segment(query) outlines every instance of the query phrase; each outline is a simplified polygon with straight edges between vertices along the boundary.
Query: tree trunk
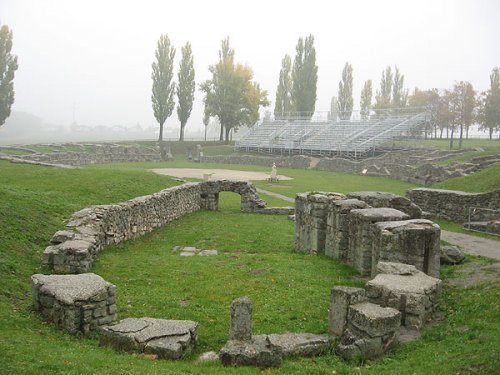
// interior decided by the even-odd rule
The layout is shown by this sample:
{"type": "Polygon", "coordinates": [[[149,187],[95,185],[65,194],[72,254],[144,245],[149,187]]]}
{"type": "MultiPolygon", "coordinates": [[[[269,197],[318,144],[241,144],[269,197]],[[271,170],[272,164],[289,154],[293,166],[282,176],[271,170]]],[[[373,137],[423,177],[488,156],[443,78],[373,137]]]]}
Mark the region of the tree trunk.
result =
{"type": "Polygon", "coordinates": [[[207,140],[207,126],[205,126],[204,137],[205,143],[207,140]]]}
{"type": "Polygon", "coordinates": [[[440,130],[440,134],[439,138],[442,139],[443,134],[443,130],[445,129],[441,128],[440,130]]]}
{"type": "Polygon", "coordinates": [[[160,129],[158,141],[160,141],[160,143],[163,139],[163,128],[164,122],[163,122],[158,125],[160,125],[160,129]]]}
{"type": "Polygon", "coordinates": [[[223,139],[224,131],[224,126],[221,122],[220,126],[221,124],[220,132],[220,136],[219,140],[222,141],[223,141],[224,137],[223,139]]]}
{"type": "MultiPolygon", "coordinates": [[[[492,140],[493,129],[491,126],[489,129],[489,139],[492,140]]],[[[500,131],[499,134],[500,136],[500,131]]]]}
{"type": "Polygon", "coordinates": [[[180,136],[179,141],[184,141],[184,136],[185,122],[184,125],[181,121],[180,132],[180,136]]]}
{"type": "Polygon", "coordinates": [[[460,125],[460,129],[459,142],[459,149],[462,149],[463,132],[463,125],[460,125]]]}
{"type": "Polygon", "coordinates": [[[466,129],[466,139],[468,139],[469,130],[469,126],[467,126],[466,129]]]}
{"type": "Polygon", "coordinates": [[[228,144],[229,142],[229,136],[231,128],[227,127],[225,129],[225,143],[228,144]]]}
{"type": "Polygon", "coordinates": [[[450,142],[450,150],[454,149],[453,148],[453,136],[454,130],[452,127],[451,131],[450,142]]]}

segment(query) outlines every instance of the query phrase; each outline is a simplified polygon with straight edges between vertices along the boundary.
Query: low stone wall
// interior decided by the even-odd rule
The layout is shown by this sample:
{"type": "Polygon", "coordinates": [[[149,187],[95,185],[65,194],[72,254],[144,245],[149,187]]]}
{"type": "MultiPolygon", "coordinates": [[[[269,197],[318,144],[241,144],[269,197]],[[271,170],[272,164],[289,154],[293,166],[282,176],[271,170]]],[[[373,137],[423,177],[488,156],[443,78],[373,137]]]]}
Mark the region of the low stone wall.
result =
{"type": "Polygon", "coordinates": [[[18,156],[17,159],[53,164],[62,164],[75,166],[93,164],[119,163],[157,161],[161,161],[161,153],[159,148],[148,148],[132,146],[114,145],[97,145],[87,146],[92,149],[85,151],[62,151],[47,153],[35,153],[27,155],[18,156]]]}
{"type": "Polygon", "coordinates": [[[439,277],[439,253],[440,227],[428,220],[420,219],[421,210],[407,199],[391,193],[373,192],[361,192],[348,194],[347,198],[341,194],[316,192],[296,194],[296,210],[295,245],[297,251],[316,253],[321,253],[352,265],[364,276],[375,275],[378,261],[400,262],[413,265],[423,272],[435,277],[439,277]]]}
{"type": "Polygon", "coordinates": [[[241,208],[243,212],[277,214],[290,214],[293,208],[277,207],[266,207],[266,203],[259,197],[254,186],[247,181],[217,180],[198,183],[189,183],[163,190],[151,195],[139,197],[117,204],[92,206],[74,213],[66,225],[66,229],[55,233],[43,255],[43,263],[55,271],[61,273],[79,273],[88,272],[97,252],[105,246],[141,236],[146,233],[163,226],[184,215],[201,209],[218,210],[219,193],[223,191],[231,191],[241,195],[241,208]]]}
{"type": "Polygon", "coordinates": [[[245,165],[260,165],[270,167],[275,163],[277,167],[282,167],[296,169],[306,169],[310,166],[312,158],[302,155],[298,155],[286,157],[287,156],[266,157],[251,155],[222,155],[218,156],[204,156],[200,157],[200,161],[204,163],[240,164],[245,165]]]}
{"type": "MultiPolygon", "coordinates": [[[[486,193],[468,193],[460,191],[421,188],[416,188],[408,191],[406,195],[411,201],[419,206],[425,211],[436,217],[462,223],[469,220],[469,207],[484,208],[494,210],[500,210],[500,190],[486,193]]],[[[498,213],[488,213],[488,211],[480,211],[478,210],[471,219],[477,221],[498,219],[498,213]]]]}

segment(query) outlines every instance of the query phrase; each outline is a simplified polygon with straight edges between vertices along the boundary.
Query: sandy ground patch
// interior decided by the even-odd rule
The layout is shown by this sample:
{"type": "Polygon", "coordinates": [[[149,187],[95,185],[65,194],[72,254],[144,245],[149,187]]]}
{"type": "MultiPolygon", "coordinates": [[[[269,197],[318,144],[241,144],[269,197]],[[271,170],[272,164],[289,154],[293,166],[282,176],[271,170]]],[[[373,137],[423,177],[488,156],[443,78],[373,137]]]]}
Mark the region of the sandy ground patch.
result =
{"type": "MultiPolygon", "coordinates": [[[[261,172],[245,171],[222,169],[202,169],[180,168],[164,168],[162,169],[151,169],[149,170],[155,173],[180,178],[193,178],[204,179],[204,174],[212,173],[210,180],[217,180],[226,179],[233,180],[252,181],[259,180],[264,180],[269,179],[270,173],[261,172]]],[[[293,178],[283,175],[278,175],[278,180],[290,180],[293,178]]]]}

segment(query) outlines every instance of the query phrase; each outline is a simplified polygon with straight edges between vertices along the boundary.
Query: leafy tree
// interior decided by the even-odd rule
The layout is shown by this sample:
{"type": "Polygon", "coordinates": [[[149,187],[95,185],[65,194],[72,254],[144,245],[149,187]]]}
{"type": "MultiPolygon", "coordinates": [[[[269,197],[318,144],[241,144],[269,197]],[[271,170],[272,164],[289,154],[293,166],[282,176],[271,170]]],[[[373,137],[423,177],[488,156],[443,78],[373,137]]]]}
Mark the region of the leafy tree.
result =
{"type": "Polygon", "coordinates": [[[434,137],[437,138],[437,110],[439,103],[440,98],[438,89],[424,90],[420,90],[416,87],[413,93],[410,97],[409,95],[408,101],[410,106],[416,108],[426,108],[431,114],[431,119],[427,126],[425,130],[425,136],[427,139],[427,134],[430,133],[432,134],[432,128],[434,131],[434,137]]]}
{"type": "Polygon", "coordinates": [[[498,66],[492,70],[490,77],[490,89],[482,93],[480,98],[478,118],[481,125],[481,129],[488,130],[490,140],[495,129],[499,131],[499,139],[500,137],[500,69],[498,66]]]}
{"type": "Polygon", "coordinates": [[[367,119],[369,117],[372,105],[372,98],[373,94],[372,87],[372,82],[371,80],[367,80],[364,84],[363,88],[361,92],[360,109],[361,118],[363,119],[367,119]]]}
{"type": "Polygon", "coordinates": [[[408,90],[404,88],[404,75],[400,74],[399,70],[396,65],[395,69],[394,78],[392,88],[392,107],[397,108],[404,108],[407,104],[408,94],[408,90]]]}
{"type": "Polygon", "coordinates": [[[175,83],[172,81],[173,77],[173,66],[175,55],[175,48],[170,45],[170,41],[167,34],[160,36],[155,54],[156,60],[152,65],[152,78],[153,82],[152,91],[152,104],[154,115],[160,126],[159,141],[163,141],[163,126],[166,120],[172,113],[174,106],[175,83]]]}
{"type": "Polygon", "coordinates": [[[200,85],[200,90],[205,93],[205,101],[207,114],[218,118],[221,125],[221,141],[224,130],[225,132],[225,139],[228,143],[231,129],[237,130],[241,125],[252,126],[259,118],[259,107],[269,105],[267,98],[267,92],[261,89],[257,83],[252,81],[253,77],[253,71],[247,66],[234,63],[234,50],[229,47],[229,38],[222,41],[218,64],[208,67],[213,77],[200,85]]]}
{"type": "Polygon", "coordinates": [[[16,71],[18,67],[17,60],[17,56],[11,54],[12,44],[12,32],[6,24],[0,27],[0,126],[2,126],[10,115],[11,111],[11,107],[14,102],[15,95],[13,82],[16,71]]]}
{"type": "Polygon", "coordinates": [[[285,117],[290,116],[292,111],[291,96],[292,85],[291,72],[292,63],[291,62],[291,57],[286,54],[282,61],[282,66],[280,72],[279,81],[276,93],[276,97],[274,113],[275,118],[281,118],[285,117]]]}
{"type": "Polygon", "coordinates": [[[311,118],[314,112],[317,95],[316,91],[317,87],[317,76],[318,68],[316,64],[316,54],[314,46],[314,37],[310,35],[304,40],[299,38],[296,48],[296,54],[292,70],[292,83],[291,100],[293,109],[302,117],[311,118]]]}
{"type": "Polygon", "coordinates": [[[193,57],[190,43],[188,42],[181,50],[182,56],[180,64],[180,69],[178,75],[178,80],[177,93],[178,101],[177,112],[180,123],[180,141],[184,141],[184,129],[190,116],[194,100],[195,82],[195,73],[193,63],[193,57]]]}
{"type": "Polygon", "coordinates": [[[476,94],[471,83],[462,81],[455,84],[453,88],[452,97],[452,105],[454,112],[455,123],[459,128],[459,149],[462,149],[463,131],[465,126],[466,130],[472,123],[474,119],[474,110],[476,106],[476,94]]]}
{"type": "Polygon", "coordinates": [[[339,111],[339,115],[342,120],[347,120],[351,118],[353,107],[353,97],[352,93],[353,89],[353,70],[352,65],[346,62],[342,74],[342,79],[339,83],[338,102],[339,111]]]}
{"type": "Polygon", "coordinates": [[[376,102],[375,101],[374,109],[382,110],[389,109],[391,105],[392,85],[393,81],[392,71],[390,66],[387,66],[386,70],[382,72],[382,75],[380,83],[380,90],[377,90],[375,98],[376,102]]]}
{"type": "Polygon", "coordinates": [[[207,140],[207,129],[209,125],[210,121],[210,115],[207,109],[207,107],[205,101],[204,102],[204,114],[203,118],[204,130],[204,137],[205,143],[207,140]]]}
{"type": "Polygon", "coordinates": [[[334,96],[333,95],[331,99],[330,110],[329,119],[334,122],[337,122],[338,120],[338,101],[336,97],[334,96]]]}

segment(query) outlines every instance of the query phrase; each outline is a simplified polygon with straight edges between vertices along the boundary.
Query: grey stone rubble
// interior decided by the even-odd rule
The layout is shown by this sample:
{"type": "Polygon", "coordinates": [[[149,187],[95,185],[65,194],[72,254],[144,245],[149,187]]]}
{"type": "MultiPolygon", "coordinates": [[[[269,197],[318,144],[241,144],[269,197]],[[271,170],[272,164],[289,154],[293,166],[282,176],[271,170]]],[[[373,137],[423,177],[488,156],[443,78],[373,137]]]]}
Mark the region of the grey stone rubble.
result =
{"type": "Polygon", "coordinates": [[[297,251],[319,253],[338,259],[354,267],[364,276],[376,275],[376,266],[379,261],[392,261],[412,264],[424,272],[436,277],[439,277],[439,261],[440,227],[428,220],[418,218],[421,213],[420,209],[407,199],[390,193],[368,192],[350,193],[347,197],[338,193],[313,192],[296,194],[295,247],[297,251]]]}
{"type": "Polygon", "coordinates": [[[307,333],[293,333],[262,335],[252,336],[252,305],[250,301],[246,296],[233,301],[231,305],[231,318],[229,340],[219,353],[221,362],[227,366],[252,366],[262,368],[277,367],[281,366],[283,357],[294,356],[313,356],[323,354],[330,351],[333,343],[332,337],[328,335],[322,335],[307,333]]]}
{"type": "Polygon", "coordinates": [[[89,207],[74,213],[66,225],[66,229],[55,233],[43,255],[43,263],[58,273],[77,273],[88,272],[97,252],[107,245],[116,244],[129,239],[136,238],[156,228],[164,226],[170,222],[188,213],[202,209],[217,210],[218,206],[219,193],[223,191],[231,191],[241,194],[241,208],[243,212],[274,214],[289,214],[294,208],[269,207],[261,200],[252,184],[244,181],[220,180],[197,183],[188,183],[163,190],[148,196],[137,197],[125,202],[109,205],[102,205],[89,207]]]}
{"type": "Polygon", "coordinates": [[[99,276],[91,273],[76,275],[46,275],[36,274],[31,277],[32,289],[32,296],[35,309],[47,320],[52,322],[62,329],[72,333],[80,332],[85,333],[96,330],[100,326],[106,325],[116,320],[115,286],[107,282],[99,276]]]}
{"type": "Polygon", "coordinates": [[[440,253],[440,263],[443,264],[448,264],[453,265],[460,264],[464,261],[465,257],[464,253],[463,252],[458,246],[452,245],[444,245],[446,246],[441,246],[440,253]]]}
{"type": "Polygon", "coordinates": [[[497,214],[496,219],[492,220],[484,221],[475,221],[467,222],[463,224],[464,229],[482,232],[500,236],[500,210],[497,210],[497,214]]]}
{"type": "Polygon", "coordinates": [[[186,246],[184,247],[177,247],[173,250],[175,251],[179,251],[181,256],[189,257],[194,256],[214,256],[218,255],[218,251],[217,250],[209,249],[197,249],[196,247],[186,246]]]}
{"type": "Polygon", "coordinates": [[[180,359],[193,350],[198,338],[197,333],[198,323],[188,320],[169,320],[149,318],[127,318],[113,325],[101,327],[100,331],[99,342],[101,346],[108,346],[118,351],[133,352],[157,355],[159,359],[180,359]]]}
{"type": "Polygon", "coordinates": [[[422,188],[415,188],[408,191],[406,195],[411,201],[419,206],[425,211],[429,212],[432,216],[462,223],[469,221],[469,208],[483,208],[491,210],[496,210],[497,212],[485,210],[477,210],[471,219],[477,221],[498,220],[500,208],[500,190],[484,193],[468,193],[459,191],[422,188]]]}
{"type": "Polygon", "coordinates": [[[377,266],[378,275],[367,283],[365,287],[367,296],[370,301],[382,306],[395,308],[401,312],[402,322],[406,327],[418,329],[422,328],[431,317],[436,310],[439,302],[442,284],[441,280],[427,275],[411,265],[387,262],[380,262],[377,266]]]}
{"type": "Polygon", "coordinates": [[[319,159],[302,155],[290,156],[291,157],[279,156],[266,157],[251,155],[243,155],[239,154],[219,156],[203,156],[200,161],[207,163],[216,163],[272,166],[273,162],[279,167],[302,169],[311,169],[359,174],[375,176],[385,176],[423,185],[429,185],[452,178],[474,173],[500,161],[500,155],[473,158],[470,163],[461,163],[455,162],[446,166],[436,165],[438,161],[474,150],[468,149],[452,151],[438,150],[413,149],[408,151],[398,150],[392,150],[384,154],[359,161],[350,160],[337,157],[319,159]]]}

